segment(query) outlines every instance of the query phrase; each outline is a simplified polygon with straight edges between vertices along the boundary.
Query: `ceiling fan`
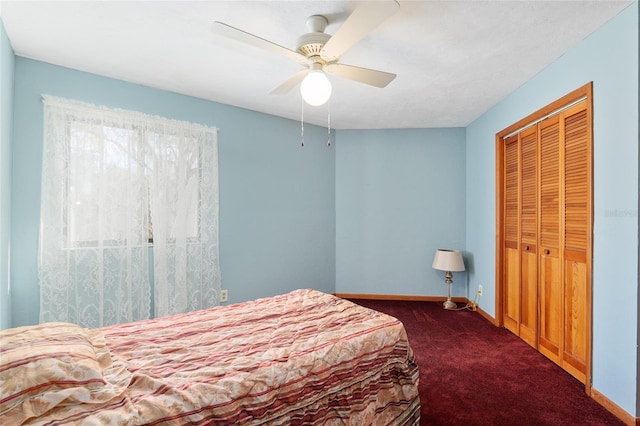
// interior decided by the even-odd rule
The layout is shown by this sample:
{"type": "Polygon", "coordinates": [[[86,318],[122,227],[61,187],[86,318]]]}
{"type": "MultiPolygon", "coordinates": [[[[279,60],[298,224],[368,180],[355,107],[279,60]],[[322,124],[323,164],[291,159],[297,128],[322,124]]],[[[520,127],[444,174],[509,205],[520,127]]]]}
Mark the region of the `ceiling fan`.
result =
{"type": "Polygon", "coordinates": [[[310,16],[306,22],[309,32],[299,37],[295,51],[221,22],[215,21],[212,27],[214,33],[275,53],[285,56],[305,67],[273,90],[270,94],[285,94],[301,83],[302,98],[311,105],[321,105],[327,101],[331,93],[331,85],[324,73],[382,88],[386,87],[397,75],[391,73],[339,63],[340,56],[378,26],[399,9],[397,0],[385,1],[367,2],[356,9],[333,35],[324,32],[328,22],[327,18],[321,15],[310,16]]]}

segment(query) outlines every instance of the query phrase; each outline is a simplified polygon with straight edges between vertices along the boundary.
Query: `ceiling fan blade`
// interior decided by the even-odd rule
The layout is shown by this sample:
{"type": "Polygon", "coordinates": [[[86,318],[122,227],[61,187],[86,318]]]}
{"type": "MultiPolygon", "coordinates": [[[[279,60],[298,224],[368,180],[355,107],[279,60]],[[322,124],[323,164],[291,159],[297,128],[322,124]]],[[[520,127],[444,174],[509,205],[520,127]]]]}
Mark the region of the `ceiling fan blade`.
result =
{"type": "Polygon", "coordinates": [[[218,21],[213,21],[212,30],[215,33],[252,46],[278,54],[283,55],[307,67],[310,61],[304,56],[294,51],[267,40],[218,21]]]}
{"type": "Polygon", "coordinates": [[[358,42],[393,14],[399,9],[399,3],[395,0],[391,1],[376,1],[366,2],[366,5],[359,7],[348,17],[344,23],[326,43],[321,50],[321,57],[328,61],[335,60],[341,56],[347,50],[358,42]]]}
{"type": "Polygon", "coordinates": [[[396,74],[349,65],[336,63],[328,64],[323,69],[330,74],[339,77],[363,83],[380,88],[386,87],[389,83],[395,79],[396,74]]]}
{"type": "Polygon", "coordinates": [[[288,79],[283,83],[271,91],[270,94],[284,95],[291,91],[295,87],[299,84],[310,71],[310,69],[306,69],[298,72],[288,79]]]}

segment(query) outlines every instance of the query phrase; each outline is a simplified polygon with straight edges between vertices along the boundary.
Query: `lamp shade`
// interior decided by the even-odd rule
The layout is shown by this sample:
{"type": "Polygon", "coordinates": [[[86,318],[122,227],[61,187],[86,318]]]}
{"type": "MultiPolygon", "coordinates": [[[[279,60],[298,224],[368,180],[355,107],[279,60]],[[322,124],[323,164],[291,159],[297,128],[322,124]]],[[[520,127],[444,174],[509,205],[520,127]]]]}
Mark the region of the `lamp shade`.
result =
{"type": "Polygon", "coordinates": [[[464,271],[465,267],[461,253],[457,250],[442,249],[438,249],[435,254],[432,266],[433,270],[434,269],[451,272],[454,271],[464,271]]]}
{"type": "Polygon", "coordinates": [[[328,100],[331,95],[332,89],[331,84],[326,75],[320,70],[312,70],[302,81],[300,89],[302,97],[307,104],[314,106],[318,106],[324,104],[328,100]]]}

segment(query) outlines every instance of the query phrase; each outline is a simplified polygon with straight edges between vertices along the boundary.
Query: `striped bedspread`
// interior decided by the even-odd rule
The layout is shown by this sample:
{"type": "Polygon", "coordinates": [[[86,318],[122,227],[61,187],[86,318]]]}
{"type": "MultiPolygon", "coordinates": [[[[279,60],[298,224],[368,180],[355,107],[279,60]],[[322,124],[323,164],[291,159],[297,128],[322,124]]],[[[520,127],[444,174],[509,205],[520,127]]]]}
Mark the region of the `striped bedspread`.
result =
{"type": "Polygon", "coordinates": [[[43,424],[62,424],[82,422],[89,424],[208,424],[248,425],[281,424],[411,425],[419,423],[418,370],[403,326],[397,319],[314,290],[298,290],[285,295],[179,315],[103,328],[99,330],[110,353],[112,373],[117,377],[109,383],[128,383],[124,391],[111,399],[58,405],[36,418],[26,419],[26,423],[43,424]]]}

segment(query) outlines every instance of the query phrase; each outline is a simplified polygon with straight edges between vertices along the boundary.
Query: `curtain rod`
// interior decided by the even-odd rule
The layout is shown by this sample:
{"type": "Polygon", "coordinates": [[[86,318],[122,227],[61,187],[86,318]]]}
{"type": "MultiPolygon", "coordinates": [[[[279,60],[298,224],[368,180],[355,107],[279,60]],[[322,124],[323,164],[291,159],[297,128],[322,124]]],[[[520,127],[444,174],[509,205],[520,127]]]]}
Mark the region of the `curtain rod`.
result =
{"type": "Polygon", "coordinates": [[[517,129],[502,137],[503,140],[508,138],[541,122],[547,119],[564,111],[587,99],[587,95],[580,98],[540,118],[517,129]]]}

